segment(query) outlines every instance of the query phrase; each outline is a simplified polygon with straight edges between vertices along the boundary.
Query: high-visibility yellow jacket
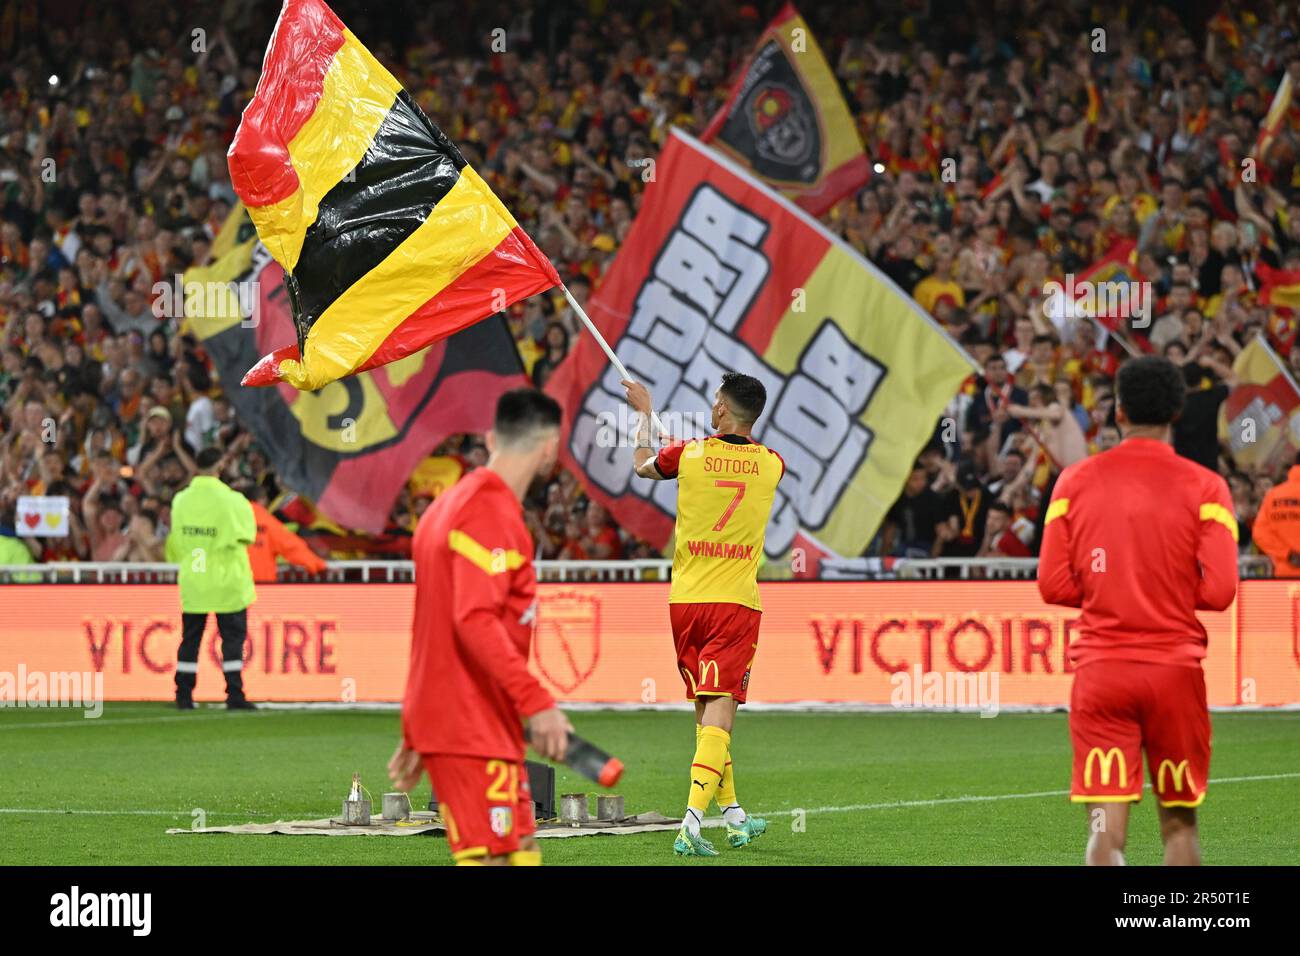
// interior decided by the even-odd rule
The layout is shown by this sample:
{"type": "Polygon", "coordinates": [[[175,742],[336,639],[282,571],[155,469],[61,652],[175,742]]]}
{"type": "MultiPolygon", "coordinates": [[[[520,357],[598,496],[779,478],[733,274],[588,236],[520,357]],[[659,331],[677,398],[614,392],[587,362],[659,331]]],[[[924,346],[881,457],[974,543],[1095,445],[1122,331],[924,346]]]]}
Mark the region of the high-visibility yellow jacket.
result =
{"type": "Polygon", "coordinates": [[[254,583],[248,555],[248,546],[256,538],[256,525],[251,504],[245,497],[212,476],[197,475],[172,501],[171,527],[166,544],[167,561],[178,563],[182,610],[187,613],[229,613],[247,608],[255,599],[254,583]]]}

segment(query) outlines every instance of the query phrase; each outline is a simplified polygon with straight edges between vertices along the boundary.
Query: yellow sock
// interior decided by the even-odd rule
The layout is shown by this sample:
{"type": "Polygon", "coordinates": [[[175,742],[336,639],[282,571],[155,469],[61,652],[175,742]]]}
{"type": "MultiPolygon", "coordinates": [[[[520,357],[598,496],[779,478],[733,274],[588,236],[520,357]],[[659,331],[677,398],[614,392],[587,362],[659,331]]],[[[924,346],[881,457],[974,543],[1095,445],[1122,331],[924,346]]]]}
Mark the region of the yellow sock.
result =
{"type": "Polygon", "coordinates": [[[541,866],[541,854],[540,850],[518,850],[508,855],[509,865],[514,866],[541,866]]]}
{"type": "Polygon", "coordinates": [[[719,808],[724,810],[730,806],[737,805],[733,763],[731,756],[728,750],[723,772],[716,793],[715,798],[719,808]]]}
{"type": "MultiPolygon", "coordinates": [[[[735,789],[733,762],[728,748],[727,756],[722,777],[719,783],[715,798],[719,808],[724,810],[731,806],[738,806],[735,789]]],[[[697,747],[703,726],[696,723],[696,733],[697,747]]]]}
{"type": "Polygon", "coordinates": [[[730,734],[718,727],[706,726],[701,729],[691,769],[691,782],[689,790],[687,824],[692,832],[697,832],[706,810],[716,794],[726,761],[729,747],[730,734]]]}

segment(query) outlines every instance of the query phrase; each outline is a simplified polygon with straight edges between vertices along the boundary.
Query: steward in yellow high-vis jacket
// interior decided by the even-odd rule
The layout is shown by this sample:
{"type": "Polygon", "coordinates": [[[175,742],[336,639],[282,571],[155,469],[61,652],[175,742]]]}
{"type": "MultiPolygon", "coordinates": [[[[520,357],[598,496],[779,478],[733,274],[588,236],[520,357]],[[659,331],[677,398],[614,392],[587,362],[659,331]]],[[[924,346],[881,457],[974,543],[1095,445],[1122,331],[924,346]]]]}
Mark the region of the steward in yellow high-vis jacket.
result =
{"type": "Polygon", "coordinates": [[[196,456],[198,471],[188,486],[174,497],[171,508],[171,527],[166,544],[166,560],[177,563],[182,612],[182,636],[175,675],[177,707],[193,710],[193,692],[196,684],[200,646],[209,613],[215,613],[222,642],[223,669],[228,709],[256,709],[245,697],[242,678],[244,649],[247,633],[247,609],[256,597],[247,546],[256,538],[256,525],[251,505],[243,495],[225,485],[218,476],[221,454],[216,448],[206,448],[196,456]]]}

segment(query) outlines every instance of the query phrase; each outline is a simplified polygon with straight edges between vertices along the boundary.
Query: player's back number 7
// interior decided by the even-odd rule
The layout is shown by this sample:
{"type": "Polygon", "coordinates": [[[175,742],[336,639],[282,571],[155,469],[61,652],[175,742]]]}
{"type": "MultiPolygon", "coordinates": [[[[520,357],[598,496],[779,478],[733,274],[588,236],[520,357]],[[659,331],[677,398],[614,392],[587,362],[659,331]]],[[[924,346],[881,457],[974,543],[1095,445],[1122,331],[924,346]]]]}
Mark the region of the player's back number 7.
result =
{"type": "Polygon", "coordinates": [[[717,479],[715,483],[715,487],[735,489],[735,495],[713,527],[712,531],[722,531],[743,498],[746,490],[746,483],[742,481],[734,481],[717,479]]]}

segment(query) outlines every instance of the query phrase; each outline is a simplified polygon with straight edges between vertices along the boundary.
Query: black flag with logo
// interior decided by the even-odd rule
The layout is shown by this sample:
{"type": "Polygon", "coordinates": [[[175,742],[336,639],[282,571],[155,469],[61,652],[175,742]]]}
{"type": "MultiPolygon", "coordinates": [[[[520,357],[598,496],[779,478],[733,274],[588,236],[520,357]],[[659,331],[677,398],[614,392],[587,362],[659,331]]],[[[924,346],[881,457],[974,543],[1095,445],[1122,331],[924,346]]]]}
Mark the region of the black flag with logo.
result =
{"type": "Polygon", "coordinates": [[[787,4],[760,37],[754,53],[743,67],[725,106],[717,113],[700,139],[733,159],[813,215],[820,215],[861,187],[869,178],[869,168],[854,121],[835,77],[806,24],[792,4],[787,4]]]}

